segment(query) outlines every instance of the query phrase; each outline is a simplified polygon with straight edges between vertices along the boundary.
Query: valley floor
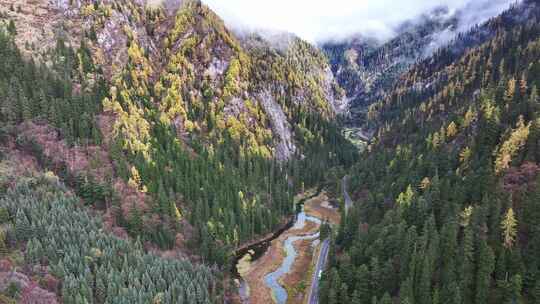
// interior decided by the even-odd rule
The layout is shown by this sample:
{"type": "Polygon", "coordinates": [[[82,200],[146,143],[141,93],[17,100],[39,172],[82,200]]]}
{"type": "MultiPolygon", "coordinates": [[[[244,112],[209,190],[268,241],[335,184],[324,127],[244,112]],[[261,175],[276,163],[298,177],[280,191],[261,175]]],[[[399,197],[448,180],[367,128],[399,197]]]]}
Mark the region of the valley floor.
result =
{"type": "MultiPolygon", "coordinates": [[[[310,220],[306,220],[304,225],[300,229],[293,227],[271,242],[270,246],[264,254],[264,255],[248,265],[244,265],[240,272],[248,287],[249,299],[250,304],[274,303],[278,302],[272,290],[267,283],[267,275],[278,270],[286,258],[285,241],[292,237],[301,237],[313,235],[318,232],[320,225],[310,220]]],[[[296,240],[292,244],[297,255],[293,262],[289,272],[279,278],[279,284],[287,289],[287,299],[286,303],[305,303],[308,299],[314,267],[318,261],[320,242],[316,242],[316,246],[313,246],[313,239],[296,240]]],[[[304,207],[306,217],[314,217],[323,220],[327,219],[333,224],[339,224],[339,215],[338,210],[329,204],[327,195],[324,192],[319,195],[306,201],[304,207]]]]}

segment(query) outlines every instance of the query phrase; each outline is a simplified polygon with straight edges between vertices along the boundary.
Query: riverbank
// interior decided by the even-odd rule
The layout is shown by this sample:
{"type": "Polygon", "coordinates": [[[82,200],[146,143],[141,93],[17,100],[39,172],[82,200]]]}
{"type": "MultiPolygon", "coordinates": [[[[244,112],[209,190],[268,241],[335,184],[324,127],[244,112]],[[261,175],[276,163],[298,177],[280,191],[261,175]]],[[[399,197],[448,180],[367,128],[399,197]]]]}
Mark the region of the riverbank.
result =
{"type": "Polygon", "coordinates": [[[287,303],[304,303],[304,300],[307,296],[310,285],[310,279],[313,267],[311,267],[315,251],[318,247],[318,245],[314,247],[312,241],[308,240],[299,240],[293,244],[296,251],[299,253],[292,267],[290,272],[285,275],[280,281],[282,285],[287,287],[288,295],[287,303]]]}
{"type": "Polygon", "coordinates": [[[333,225],[338,225],[340,221],[340,215],[339,211],[330,204],[328,196],[324,192],[316,197],[312,198],[309,202],[309,204],[305,204],[304,210],[307,215],[311,216],[316,217],[322,220],[327,220],[333,225]]]}
{"type": "MultiPolygon", "coordinates": [[[[280,235],[286,230],[291,228],[294,224],[297,214],[294,214],[282,222],[276,230],[268,233],[264,235],[251,240],[245,242],[238,246],[235,250],[235,256],[239,257],[237,261],[233,262],[233,268],[237,263],[238,261],[254,247],[259,246],[265,247],[266,243],[270,242],[276,238],[280,235]]],[[[306,201],[314,198],[320,195],[322,189],[310,189],[302,194],[297,195],[294,199],[294,205],[297,206],[303,205],[306,201]]]]}
{"type": "Polygon", "coordinates": [[[250,304],[262,304],[273,303],[272,296],[272,290],[266,285],[265,278],[266,275],[275,271],[279,268],[285,258],[284,242],[291,236],[305,236],[318,232],[319,225],[310,221],[306,221],[304,227],[300,229],[291,229],[272,241],[265,254],[249,265],[249,267],[243,267],[241,275],[244,279],[249,289],[249,294],[250,304]]]}
{"type": "Polygon", "coordinates": [[[274,292],[268,285],[274,279],[270,275],[282,267],[288,255],[284,245],[289,239],[288,252],[292,248],[295,252],[294,260],[288,261],[291,265],[289,270],[278,278],[279,284],[286,287],[287,293],[287,303],[303,303],[311,285],[311,274],[307,270],[312,268],[313,261],[316,261],[314,254],[319,249],[312,246],[320,226],[316,219],[326,219],[333,223],[339,223],[339,212],[331,206],[325,193],[321,193],[313,197],[313,193],[309,193],[304,196],[309,198],[304,201],[304,217],[288,230],[284,232],[277,238],[271,241],[265,253],[254,261],[249,261],[249,254],[241,260],[239,272],[245,282],[245,287],[248,291],[250,304],[259,304],[275,303],[274,292]],[[292,239],[307,237],[309,239],[301,239],[291,242],[292,239]]]}

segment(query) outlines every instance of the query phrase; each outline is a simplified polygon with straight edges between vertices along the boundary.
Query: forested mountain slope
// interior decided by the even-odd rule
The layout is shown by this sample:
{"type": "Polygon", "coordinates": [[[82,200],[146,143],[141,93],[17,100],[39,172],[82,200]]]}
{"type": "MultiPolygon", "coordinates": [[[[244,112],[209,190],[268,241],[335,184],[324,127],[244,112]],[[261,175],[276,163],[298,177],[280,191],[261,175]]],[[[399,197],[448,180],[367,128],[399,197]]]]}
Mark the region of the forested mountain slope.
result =
{"type": "Polygon", "coordinates": [[[450,14],[447,8],[442,7],[428,14],[422,15],[419,19],[402,25],[396,37],[386,42],[380,42],[373,38],[358,36],[348,41],[330,42],[323,43],[322,48],[329,58],[334,73],[339,83],[344,89],[349,100],[350,108],[354,110],[368,106],[382,97],[387,90],[391,89],[396,79],[408,69],[414,63],[428,52],[428,48],[438,34],[444,31],[455,31],[457,27],[457,17],[450,14]]]}
{"type": "MultiPolygon", "coordinates": [[[[361,125],[366,129],[365,109],[373,103],[385,98],[404,73],[408,72],[409,68],[429,57],[450,42],[453,48],[442,48],[450,53],[445,61],[438,64],[446,64],[460,56],[468,49],[476,46],[493,37],[502,19],[505,26],[510,26],[524,22],[528,17],[529,12],[521,9],[509,9],[500,16],[499,21],[492,20],[482,24],[478,24],[470,28],[470,20],[476,21],[482,18],[482,3],[471,2],[465,8],[455,11],[451,11],[446,7],[442,6],[402,24],[397,28],[395,37],[385,42],[378,41],[374,38],[364,37],[359,35],[347,41],[329,42],[323,43],[321,47],[327,55],[336,78],[345,91],[348,107],[351,113],[350,124],[361,125]]],[[[493,6],[501,4],[493,2],[493,6]]]]}
{"type": "Polygon", "coordinates": [[[464,41],[475,38],[466,35],[429,58],[414,65],[398,82],[385,99],[370,108],[369,118],[378,131],[375,139],[352,171],[356,203],[340,226],[330,261],[330,268],[323,277],[321,296],[324,303],[520,303],[538,303],[540,299],[540,272],[538,256],[540,249],[539,151],[540,105],[538,94],[540,59],[540,8],[535,1],[525,1],[488,23],[495,30],[489,40],[460,54],[453,52],[464,41]]]}
{"type": "MultiPolygon", "coordinates": [[[[104,222],[90,225],[91,242],[79,239],[71,240],[105,251],[107,246],[92,232],[103,228],[120,238],[143,243],[146,251],[187,257],[194,261],[226,268],[235,248],[283,225],[293,213],[293,196],[303,188],[326,182],[329,167],[351,164],[355,157],[355,149],[340,134],[337,119],[341,106],[342,91],[334,80],[325,56],[314,47],[296,37],[284,48],[277,49],[256,35],[240,40],[226,28],[220,18],[198,1],[168,1],[161,7],[141,1],[22,1],[0,2],[0,134],[2,155],[19,154],[36,159],[39,167],[53,172],[84,202],[86,210],[103,218],[104,222]],[[39,25],[47,18],[56,30],[39,25]],[[35,37],[34,43],[24,37],[35,37]]],[[[63,263],[52,276],[61,281],[65,289],[54,291],[64,299],[75,299],[73,303],[105,302],[102,288],[103,272],[117,277],[113,280],[125,282],[126,286],[106,284],[109,303],[125,291],[129,303],[140,302],[181,303],[179,297],[191,304],[196,296],[199,303],[221,302],[230,289],[216,287],[218,279],[188,263],[170,266],[176,269],[195,267],[185,271],[188,283],[158,279],[158,275],[171,276],[172,271],[162,269],[167,261],[157,261],[150,274],[107,263],[127,263],[140,266],[138,259],[155,259],[137,251],[121,260],[109,260],[109,252],[98,258],[76,249],[73,257],[44,256],[44,260],[35,259],[46,249],[40,234],[35,241],[8,238],[8,252],[26,257],[16,265],[27,267],[63,263]],[[150,280],[156,287],[137,291],[139,284],[148,285],[150,280]]],[[[8,210],[7,232],[18,229],[16,214],[24,213],[33,230],[48,229],[48,224],[34,218],[36,211],[15,183],[2,183],[2,197],[13,196],[5,203],[8,210]]],[[[79,216],[70,199],[52,196],[42,204],[66,205],[66,210],[79,216]]],[[[69,230],[76,222],[59,222],[55,229],[69,230]]]]}
{"type": "Polygon", "coordinates": [[[108,231],[101,217],[87,211],[80,199],[67,189],[52,172],[39,173],[34,162],[16,153],[8,153],[0,163],[0,209],[2,229],[0,233],[0,253],[2,257],[0,276],[2,283],[0,298],[3,303],[208,303],[223,301],[223,289],[220,285],[221,274],[216,269],[194,265],[187,260],[146,253],[140,240],[126,240],[118,238],[108,231]],[[17,251],[24,247],[23,256],[17,251]]]}

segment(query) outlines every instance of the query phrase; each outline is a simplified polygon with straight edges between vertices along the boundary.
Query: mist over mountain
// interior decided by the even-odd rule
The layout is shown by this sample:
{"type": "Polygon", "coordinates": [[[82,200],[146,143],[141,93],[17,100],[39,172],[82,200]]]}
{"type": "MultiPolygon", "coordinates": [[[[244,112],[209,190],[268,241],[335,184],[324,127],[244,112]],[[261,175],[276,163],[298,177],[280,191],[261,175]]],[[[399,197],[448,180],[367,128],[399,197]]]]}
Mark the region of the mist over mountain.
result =
{"type": "MultiPolygon", "coordinates": [[[[452,9],[446,5],[439,6],[428,12],[401,23],[396,29],[394,38],[387,40],[378,39],[358,33],[345,40],[334,40],[322,43],[320,47],[326,52],[336,78],[345,91],[348,99],[348,104],[352,117],[351,123],[360,124],[365,118],[362,114],[368,105],[381,98],[392,87],[396,80],[414,64],[428,58],[440,49],[450,45],[450,51],[459,54],[467,48],[474,46],[486,40],[494,34],[493,27],[487,22],[493,15],[511,7],[517,7],[524,4],[518,1],[511,5],[510,1],[497,0],[468,2],[461,9],[452,9]]],[[[526,10],[521,11],[515,10],[505,15],[509,24],[522,22],[528,18],[519,14],[527,14],[526,10]]]]}
{"type": "Polygon", "coordinates": [[[235,30],[246,31],[276,30],[293,33],[313,43],[320,43],[339,40],[346,40],[352,35],[360,34],[365,37],[369,37],[384,41],[388,40],[398,35],[404,22],[419,18],[439,7],[446,7],[449,14],[454,14],[457,10],[462,12],[458,28],[465,29],[477,23],[482,22],[498,14],[516,0],[471,0],[401,1],[397,2],[389,0],[377,1],[354,1],[350,0],[326,1],[314,1],[302,0],[293,2],[282,0],[262,2],[258,1],[234,0],[227,1],[211,0],[203,1],[221,16],[229,27],[235,30]]]}

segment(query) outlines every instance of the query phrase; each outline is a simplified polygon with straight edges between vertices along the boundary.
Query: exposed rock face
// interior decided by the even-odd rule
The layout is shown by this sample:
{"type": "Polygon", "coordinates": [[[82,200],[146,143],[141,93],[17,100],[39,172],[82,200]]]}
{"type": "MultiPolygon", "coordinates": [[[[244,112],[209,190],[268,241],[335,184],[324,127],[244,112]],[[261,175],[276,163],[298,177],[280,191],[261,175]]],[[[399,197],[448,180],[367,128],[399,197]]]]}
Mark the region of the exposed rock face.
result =
{"type": "Polygon", "coordinates": [[[267,91],[263,91],[258,97],[271,122],[272,130],[276,136],[275,140],[277,143],[275,146],[275,156],[279,161],[284,161],[290,158],[296,151],[296,147],[294,143],[290,125],[281,107],[276,102],[271,94],[267,91]]]}
{"type": "Polygon", "coordinates": [[[64,16],[71,17],[76,17],[78,14],[82,6],[82,4],[81,0],[49,0],[50,5],[51,4],[59,10],[61,11],[64,16]]]}
{"type": "Polygon", "coordinates": [[[348,100],[344,93],[336,92],[336,81],[331,69],[328,65],[324,70],[324,81],[323,86],[326,98],[329,102],[333,109],[337,114],[343,114],[347,111],[348,107],[348,100]]]}
{"type": "Polygon", "coordinates": [[[209,76],[212,81],[214,81],[219,78],[223,76],[228,66],[228,62],[223,61],[217,58],[213,58],[211,63],[204,73],[205,75],[209,76]]]}
{"type": "MultiPolygon", "coordinates": [[[[333,119],[335,114],[346,111],[347,100],[333,75],[327,59],[320,50],[296,37],[283,34],[269,35],[245,40],[243,45],[233,33],[228,30],[220,18],[208,8],[197,1],[171,0],[125,0],[121,1],[105,0],[97,2],[89,0],[16,0],[22,4],[23,13],[8,13],[16,19],[17,27],[21,26],[20,40],[23,45],[27,35],[34,35],[44,23],[57,25],[60,30],[46,29],[41,39],[53,43],[43,46],[43,50],[53,49],[57,38],[61,38],[74,48],[80,47],[82,39],[92,54],[93,63],[100,68],[106,81],[115,82],[129,73],[135,73],[128,78],[145,79],[130,94],[141,88],[154,88],[158,83],[167,94],[155,94],[151,100],[158,108],[167,96],[174,96],[166,102],[176,101],[182,109],[179,113],[198,107],[199,114],[188,117],[180,115],[170,118],[180,138],[187,141],[194,136],[204,137],[213,136],[207,125],[208,119],[201,118],[200,114],[212,112],[212,120],[218,121],[221,130],[233,127],[242,134],[242,141],[257,142],[257,152],[285,161],[301,147],[296,144],[291,129],[290,120],[301,111],[321,114],[322,119],[333,119]]],[[[8,0],[0,0],[2,7],[10,5],[8,0]]],[[[99,77],[88,72],[87,79],[99,77]]]]}
{"type": "MultiPolygon", "coordinates": [[[[454,15],[450,14],[448,8],[438,8],[432,12],[424,15],[413,21],[402,24],[397,37],[383,43],[374,39],[357,36],[343,42],[330,42],[321,46],[331,61],[332,70],[339,84],[346,92],[348,103],[347,105],[353,113],[360,111],[374,102],[384,97],[386,91],[390,90],[399,77],[408,70],[411,65],[435,51],[438,46],[433,46],[439,33],[448,33],[454,35],[458,22],[454,15]]],[[[357,118],[354,114],[352,118],[357,118]]]]}
{"type": "MultiPolygon", "coordinates": [[[[450,47],[446,52],[453,57],[458,56],[469,48],[477,45],[489,39],[494,32],[490,21],[472,28],[469,32],[462,32],[470,27],[463,28],[464,24],[470,25],[474,20],[466,20],[470,18],[483,20],[481,8],[472,1],[469,7],[456,11],[451,11],[445,7],[440,7],[413,20],[403,23],[400,27],[395,38],[385,42],[378,41],[364,37],[353,37],[348,41],[326,43],[321,46],[329,58],[333,72],[340,86],[346,91],[346,95],[349,101],[348,106],[353,113],[363,112],[367,106],[383,98],[407,71],[418,62],[426,60],[441,48],[450,47]],[[479,12],[470,9],[475,7],[479,12]]],[[[521,4],[523,13],[503,13],[502,18],[507,25],[515,24],[527,19],[530,14],[526,1],[521,4]]],[[[353,115],[353,125],[359,116],[353,115]]]]}
{"type": "Polygon", "coordinates": [[[19,48],[26,57],[32,57],[37,61],[41,61],[43,53],[56,45],[56,37],[64,32],[64,28],[70,26],[70,24],[63,24],[61,21],[63,17],[61,8],[62,4],[57,2],[69,1],[67,0],[0,0],[0,12],[3,16],[1,19],[12,20],[16,23],[17,33],[15,40],[19,48]]]}
{"type": "MultiPolygon", "coordinates": [[[[108,62],[113,63],[109,67],[112,69],[112,65],[121,67],[125,65],[127,58],[127,48],[126,50],[127,38],[123,32],[122,25],[127,22],[126,18],[122,15],[115,11],[114,11],[110,19],[106,23],[101,31],[97,35],[97,42],[103,53],[108,58],[108,62]]],[[[108,69],[110,76],[113,71],[108,69]]]]}

